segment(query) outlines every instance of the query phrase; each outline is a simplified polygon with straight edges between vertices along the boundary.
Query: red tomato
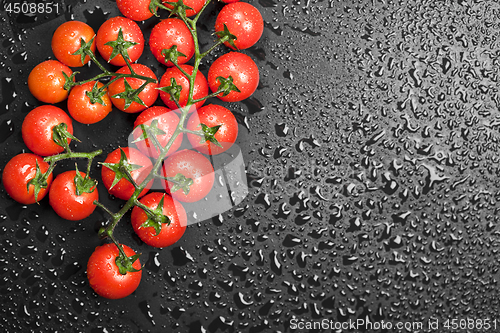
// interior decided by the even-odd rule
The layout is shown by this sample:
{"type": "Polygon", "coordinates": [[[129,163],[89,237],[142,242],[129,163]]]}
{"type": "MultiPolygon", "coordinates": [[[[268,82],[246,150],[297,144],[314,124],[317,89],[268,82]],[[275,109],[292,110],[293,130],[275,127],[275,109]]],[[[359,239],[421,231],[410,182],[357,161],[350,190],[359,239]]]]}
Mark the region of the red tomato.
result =
{"type": "MultiPolygon", "coordinates": [[[[122,78],[112,82],[109,86],[109,93],[112,102],[119,110],[129,113],[134,113],[139,112],[154,104],[158,96],[158,89],[157,91],[158,84],[154,82],[147,84],[145,88],[138,94],[138,96],[146,106],[140,104],[136,102],[133,102],[125,109],[126,100],[122,98],[113,98],[117,94],[122,94],[125,90],[125,79],[132,89],[137,89],[146,81],[135,78],[122,78]]],[[[136,74],[151,78],[157,81],[157,78],[152,70],[146,66],[141,64],[132,64],[131,66],[136,74]]],[[[130,70],[127,65],[117,71],[118,74],[131,74],[130,70]]]]}
{"type": "MultiPolygon", "coordinates": [[[[166,133],[162,135],[155,135],[160,144],[165,147],[172,136],[179,122],[179,116],[167,108],[159,106],[154,106],[144,111],[139,115],[134,123],[134,129],[133,136],[134,140],[138,139],[143,133],[142,128],[136,128],[142,124],[150,126],[153,120],[158,120],[158,129],[159,129],[166,133]]],[[[159,151],[153,144],[149,138],[141,141],[136,142],[138,149],[144,154],[150,157],[157,158],[159,157],[159,151]]],[[[179,134],[170,148],[168,154],[172,154],[174,152],[181,146],[182,142],[183,134],[179,132],[179,134]]]]}
{"type": "MultiPolygon", "coordinates": [[[[57,175],[52,184],[49,193],[49,203],[57,214],[64,219],[74,221],[84,219],[92,214],[96,207],[93,203],[95,199],[98,200],[98,191],[95,186],[92,193],[83,192],[78,195],[77,196],[75,183],[76,171],[74,170],[70,170],[57,175]]],[[[82,177],[85,177],[85,173],[79,172],[82,177]]]]}
{"type": "Polygon", "coordinates": [[[221,82],[216,78],[222,77],[227,79],[230,75],[233,79],[233,83],[241,92],[231,91],[227,96],[222,96],[222,93],[218,96],[222,101],[233,102],[244,100],[253,94],[257,88],[259,81],[259,73],[258,68],[254,61],[248,56],[242,53],[236,52],[229,52],[216,59],[209,68],[208,77],[208,82],[212,92],[217,92],[221,82]]]}
{"type": "Polygon", "coordinates": [[[148,219],[148,217],[144,210],[136,206],[133,209],[131,215],[131,222],[134,230],[141,240],[147,244],[154,247],[161,248],[172,245],[180,239],[184,233],[187,225],[187,215],[181,203],[174,199],[168,194],[156,192],[152,192],[143,197],[140,202],[153,210],[155,210],[163,197],[163,208],[162,213],[169,218],[171,224],[162,224],[160,232],[157,236],[156,231],[154,227],[141,227],[148,219]]]}
{"type": "Polygon", "coordinates": [[[30,73],[28,79],[28,86],[32,95],[40,101],[51,104],[60,102],[66,99],[69,92],[64,89],[65,79],[63,75],[63,71],[69,78],[73,72],[69,67],[58,61],[54,60],[47,60],[37,65],[30,73]]]}
{"type": "Polygon", "coordinates": [[[189,29],[181,19],[174,18],[170,18],[161,21],[153,27],[150,35],[149,42],[151,52],[159,62],[168,66],[175,66],[171,61],[166,62],[162,51],[165,49],[170,49],[173,45],[177,45],[177,51],[185,55],[177,57],[178,64],[183,64],[190,60],[194,53],[194,41],[189,29]]]}
{"type": "MultiPolygon", "coordinates": [[[[263,32],[263,19],[258,9],[248,3],[242,2],[236,2],[224,6],[218,15],[215,24],[215,31],[217,32],[224,31],[224,23],[229,31],[229,32],[238,38],[233,42],[237,49],[246,49],[254,45],[260,38],[263,32]]],[[[224,44],[232,49],[236,49],[226,41],[224,44]]]]}
{"type": "Polygon", "coordinates": [[[199,136],[194,134],[188,133],[187,136],[192,146],[200,152],[205,154],[212,155],[220,154],[230,148],[236,140],[238,133],[238,124],[232,112],[226,108],[215,104],[210,104],[203,107],[196,112],[192,114],[188,121],[187,129],[195,131],[202,129],[201,123],[211,128],[211,127],[220,126],[214,136],[214,137],[222,147],[220,147],[209,141],[205,141],[201,144],[202,138],[199,136]]]}
{"type": "MultiPolygon", "coordinates": [[[[190,86],[188,78],[176,67],[172,67],[167,69],[161,79],[159,86],[160,87],[170,86],[172,77],[176,80],[176,84],[181,86],[180,97],[178,101],[181,107],[186,106],[189,93],[189,88],[190,86]]],[[[202,72],[198,71],[195,79],[193,93],[193,98],[194,100],[202,98],[208,95],[208,84],[206,79],[202,72]]],[[[160,91],[160,96],[165,105],[171,109],[180,112],[175,102],[171,98],[170,94],[160,91]]],[[[180,66],[184,71],[191,75],[194,69],[193,66],[184,64],[180,66]]],[[[205,100],[193,104],[189,111],[192,112],[204,104],[205,100]]]]}
{"type": "MultiPolygon", "coordinates": [[[[136,188],[125,178],[121,178],[112,188],[113,181],[115,180],[115,171],[114,171],[103,165],[101,173],[103,183],[110,194],[114,195],[116,197],[127,201],[132,195],[136,188]]],[[[152,164],[149,158],[144,155],[138,150],[133,148],[126,147],[121,149],[125,152],[128,162],[128,163],[138,165],[142,167],[131,172],[132,177],[137,184],[140,184],[148,175],[152,169],[152,164]]],[[[121,153],[120,148],[110,152],[103,163],[117,163],[120,161],[121,153]]],[[[141,197],[147,193],[153,182],[154,181],[150,181],[138,197],[141,197]]]]}
{"type": "MultiPolygon", "coordinates": [[[[136,290],[139,285],[142,275],[141,265],[138,258],[133,264],[133,267],[140,271],[134,272],[127,272],[125,275],[120,273],[115,261],[117,256],[119,255],[119,251],[116,245],[112,243],[108,243],[97,247],[90,257],[87,264],[87,278],[92,289],[100,296],[110,299],[118,299],[126,297],[136,290]]],[[[121,244],[126,255],[130,257],[136,254],[130,247],[121,244]]]]}
{"type": "MultiPolygon", "coordinates": [[[[77,21],[69,21],[60,25],[56,30],[53,35],[51,44],[53,53],[59,61],[71,67],[82,67],[90,61],[90,57],[86,55],[82,64],[81,56],[80,54],[74,55],[73,53],[77,52],[81,45],[81,39],[83,38],[86,43],[90,42],[95,35],[94,31],[90,26],[83,22],[77,21]]],[[[92,43],[91,48],[92,52],[95,52],[96,45],[94,40],[92,43]]]]}
{"type": "MultiPolygon", "coordinates": [[[[184,0],[183,2],[186,6],[192,8],[187,10],[186,11],[186,16],[189,17],[196,15],[203,7],[206,1],[207,0],[184,0]]],[[[179,2],[176,0],[164,0],[163,2],[166,7],[172,9],[174,5],[172,5],[167,2],[179,2]]]]}
{"type": "MultiPolygon", "coordinates": [[[[104,104],[104,106],[98,102],[92,104],[86,93],[92,91],[96,81],[90,81],[90,82],[79,85],[72,88],[68,100],[68,111],[73,118],[77,121],[84,124],[93,124],[98,122],[105,118],[112,109],[112,104],[107,92],[101,97],[104,104]]],[[[100,82],[97,82],[97,87],[100,88],[104,85],[100,82]]]]}
{"type": "Polygon", "coordinates": [[[153,16],[149,8],[151,0],[117,0],[116,3],[118,8],[122,15],[126,17],[135,21],[143,21],[148,19],[153,16]]]}
{"type": "Polygon", "coordinates": [[[178,174],[182,174],[186,178],[191,178],[193,183],[189,188],[189,193],[185,194],[183,190],[181,189],[171,193],[170,189],[175,185],[170,181],[163,181],[162,184],[167,192],[171,194],[173,198],[183,202],[195,202],[205,198],[212,188],[214,181],[214,170],[212,165],[208,159],[200,153],[190,150],[182,150],[168,157],[164,162],[162,169],[162,175],[165,177],[174,177],[178,174]]]}
{"type": "Polygon", "coordinates": [[[2,182],[8,194],[16,201],[22,204],[31,204],[41,200],[48,193],[53,177],[52,172],[47,179],[47,188],[41,188],[38,193],[37,200],[35,200],[34,185],[27,186],[28,182],[34,178],[36,174],[36,166],[37,162],[41,173],[45,173],[49,168],[49,164],[44,161],[42,157],[29,153],[25,153],[14,156],[5,166],[2,173],[2,182]]]}
{"type": "MultiPolygon", "coordinates": [[[[34,153],[41,156],[47,156],[57,154],[63,152],[64,148],[55,143],[53,139],[53,127],[62,123],[67,124],[67,130],[71,135],[73,132],[72,119],[61,109],[51,105],[42,105],[32,110],[25,118],[22,125],[22,135],[24,142],[28,148],[34,153]]],[[[68,139],[68,144],[70,143],[70,139],[68,139]]]]}
{"type": "Polygon", "coordinates": [[[119,34],[120,28],[122,29],[123,37],[125,41],[138,43],[126,49],[131,63],[137,61],[142,54],[144,47],[144,38],[141,30],[137,23],[125,17],[113,17],[104,22],[98,30],[96,38],[97,48],[102,57],[111,64],[117,66],[125,66],[126,62],[120,54],[110,59],[113,51],[113,47],[105,44],[117,40],[119,34]]]}

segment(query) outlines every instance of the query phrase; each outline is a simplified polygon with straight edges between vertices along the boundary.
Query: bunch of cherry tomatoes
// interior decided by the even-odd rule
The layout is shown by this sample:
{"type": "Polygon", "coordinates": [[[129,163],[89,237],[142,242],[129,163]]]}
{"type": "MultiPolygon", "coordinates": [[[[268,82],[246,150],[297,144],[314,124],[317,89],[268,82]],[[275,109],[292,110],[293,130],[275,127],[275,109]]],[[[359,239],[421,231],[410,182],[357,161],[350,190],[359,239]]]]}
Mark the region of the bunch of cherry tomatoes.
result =
{"type": "Polygon", "coordinates": [[[238,125],[234,116],[226,107],[213,104],[203,105],[208,98],[216,97],[225,102],[241,101],[254,93],[259,81],[258,67],[250,57],[238,51],[256,44],[263,31],[263,20],[258,10],[248,3],[228,0],[216,19],[215,32],[219,39],[210,50],[200,51],[196,30],[196,24],[201,12],[209,3],[205,0],[117,0],[117,6],[124,16],[110,18],[101,25],[96,34],[85,22],[67,21],[54,30],[51,46],[56,60],[47,60],[36,66],[28,76],[28,85],[31,93],[44,104],[35,108],[26,116],[22,125],[23,141],[31,152],[14,156],[3,169],[2,182],[8,194],[19,203],[32,204],[41,200],[48,194],[50,205],[59,216],[68,220],[81,220],[91,215],[98,205],[110,215],[110,223],[100,231],[100,236],[113,240],[96,248],[88,261],[87,274],[90,286],[100,295],[109,298],[122,298],[133,292],[139,284],[142,272],[138,256],[131,248],[118,242],[113,236],[113,229],[127,210],[131,209],[131,223],[136,233],[146,244],[161,248],[171,245],[181,238],[187,225],[187,217],[181,202],[194,202],[204,199],[213,187],[215,170],[206,155],[220,154],[230,148],[237,138],[238,125]],[[134,124],[133,135],[135,146],[119,148],[110,153],[102,163],[101,180],[109,193],[127,202],[117,214],[100,204],[96,181],[90,177],[92,162],[102,151],[74,152],[69,144],[76,139],[73,135],[73,123],[94,124],[104,119],[114,107],[126,113],[139,113],[134,124]],[[152,30],[149,39],[150,52],[166,69],[160,81],[149,67],[136,62],[144,51],[144,35],[136,21],[149,20],[161,8],[174,14],[158,22],[152,30]],[[221,43],[233,50],[221,56],[212,63],[206,76],[198,70],[200,60],[221,43]],[[66,171],[54,177],[53,171],[57,162],[71,158],[87,158],[87,169],[66,171]],[[103,72],[90,80],[76,81],[77,72],[70,69],[83,66],[94,62],[103,72]],[[149,192],[154,179],[160,179],[166,192],[149,192]],[[99,63],[96,48],[101,58],[117,68],[113,73],[99,63]],[[179,150],[185,135],[193,148],[179,150]],[[67,112],[53,104],[67,100],[67,112]],[[154,106],[159,96],[165,106],[154,106]]]}

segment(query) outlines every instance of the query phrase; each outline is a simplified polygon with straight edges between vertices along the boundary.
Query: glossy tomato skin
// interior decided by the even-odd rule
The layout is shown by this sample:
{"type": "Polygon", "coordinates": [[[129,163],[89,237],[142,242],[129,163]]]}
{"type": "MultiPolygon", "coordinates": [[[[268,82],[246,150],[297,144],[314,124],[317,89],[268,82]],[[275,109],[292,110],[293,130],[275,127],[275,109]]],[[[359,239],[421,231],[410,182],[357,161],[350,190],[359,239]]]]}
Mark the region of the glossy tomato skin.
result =
{"type": "MultiPolygon", "coordinates": [[[[186,6],[192,8],[187,10],[186,11],[186,16],[189,17],[196,15],[203,7],[206,1],[207,0],[184,0],[183,2],[186,6]]],[[[177,2],[177,0],[167,0],[163,1],[165,6],[168,8],[173,8],[173,5],[172,5],[167,2],[177,2]]]]}
{"type": "Polygon", "coordinates": [[[140,199],[140,202],[153,210],[157,208],[160,201],[163,197],[163,214],[169,218],[171,224],[162,224],[160,232],[157,236],[156,231],[153,227],[140,227],[148,218],[144,210],[136,206],[133,209],[131,215],[131,222],[134,230],[141,240],[151,246],[159,248],[170,246],[179,240],[184,233],[187,225],[187,215],[181,203],[174,199],[168,194],[156,192],[152,192],[140,199]]]}
{"type": "MultiPolygon", "coordinates": [[[[263,32],[263,19],[258,9],[249,3],[241,2],[236,2],[224,6],[218,15],[215,24],[215,32],[224,31],[224,23],[229,31],[229,32],[238,38],[234,40],[234,44],[238,50],[246,49],[256,44],[263,32]]],[[[224,44],[234,50],[235,49],[229,42],[225,42],[224,44]]]]}
{"type": "Polygon", "coordinates": [[[122,15],[132,20],[137,21],[143,21],[148,19],[154,15],[149,11],[150,0],[117,0],[116,3],[118,8],[122,15]]]}
{"type": "Polygon", "coordinates": [[[177,51],[185,55],[178,57],[178,64],[183,64],[190,60],[194,54],[194,41],[190,32],[187,26],[181,19],[174,18],[170,18],[161,21],[153,27],[150,35],[149,42],[151,52],[160,63],[169,66],[175,66],[171,61],[165,62],[164,56],[162,54],[162,49],[170,49],[173,45],[177,45],[177,51]]]}
{"type": "Polygon", "coordinates": [[[201,142],[200,136],[194,134],[188,133],[187,136],[192,146],[201,153],[209,155],[214,155],[222,153],[231,147],[236,140],[238,133],[238,124],[232,112],[226,108],[215,104],[210,104],[203,107],[196,112],[192,114],[187,123],[187,129],[194,131],[201,130],[201,124],[211,127],[220,126],[215,135],[214,136],[222,147],[220,147],[209,141],[201,142]]]}
{"type": "MultiPolygon", "coordinates": [[[[172,136],[179,122],[179,116],[167,108],[159,106],[154,106],[147,109],[140,114],[134,123],[134,130],[133,134],[134,140],[138,139],[142,134],[142,130],[139,126],[143,124],[149,126],[152,122],[155,118],[158,122],[158,128],[166,134],[156,136],[160,144],[165,147],[172,136]]],[[[147,156],[155,158],[159,158],[159,151],[149,139],[147,139],[136,142],[136,145],[141,152],[147,156]]],[[[169,150],[167,156],[175,152],[182,145],[183,134],[179,133],[169,150]]]]}
{"type": "MultiPolygon", "coordinates": [[[[181,86],[180,98],[178,102],[181,107],[186,106],[189,93],[189,88],[190,86],[188,78],[176,67],[171,67],[166,70],[160,81],[159,86],[160,87],[170,86],[172,77],[176,80],[176,84],[181,86]]],[[[201,71],[198,71],[195,79],[193,93],[193,98],[194,100],[202,98],[208,95],[208,83],[205,77],[201,71]]],[[[160,97],[167,107],[180,113],[180,111],[174,101],[168,93],[160,91],[160,97]]],[[[184,71],[191,75],[195,67],[185,64],[180,66],[184,71]]],[[[192,112],[204,104],[205,100],[193,104],[189,111],[192,112]]]]}
{"type": "MultiPolygon", "coordinates": [[[[128,296],[136,290],[140,283],[142,275],[141,265],[139,259],[134,262],[133,267],[140,271],[134,272],[128,272],[122,276],[115,261],[117,256],[119,255],[119,251],[116,245],[111,243],[96,247],[89,259],[87,265],[87,278],[92,289],[100,296],[110,299],[119,299],[128,296]]],[[[121,244],[125,253],[129,257],[135,255],[135,251],[126,245],[121,244]]]]}
{"type": "Polygon", "coordinates": [[[125,41],[135,42],[137,44],[130,47],[127,50],[131,63],[137,61],[142,54],[144,47],[144,38],[141,30],[137,23],[130,19],[123,17],[113,17],[104,22],[99,29],[96,36],[96,43],[98,51],[104,59],[113,65],[118,66],[125,66],[126,62],[120,54],[112,59],[109,59],[112,53],[113,49],[110,45],[104,45],[108,42],[117,40],[120,28],[122,29],[123,37],[125,41]]]}
{"type": "MultiPolygon", "coordinates": [[[[147,106],[144,106],[133,101],[128,108],[125,108],[125,99],[111,97],[125,91],[125,79],[131,87],[131,88],[136,89],[140,87],[145,81],[137,78],[122,78],[115,81],[109,85],[109,93],[112,102],[118,109],[127,113],[134,113],[142,111],[153,104],[156,100],[158,96],[158,83],[154,82],[150,83],[140,92],[138,96],[147,106]]],[[[157,77],[151,69],[144,65],[140,64],[132,64],[131,66],[136,73],[143,76],[152,78],[157,81],[157,77]]],[[[128,66],[124,66],[115,73],[124,74],[131,74],[130,70],[128,66]]]]}
{"type": "Polygon", "coordinates": [[[36,176],[36,164],[38,163],[41,172],[44,173],[49,169],[49,164],[44,161],[42,157],[29,153],[23,153],[13,157],[5,166],[2,173],[2,182],[8,194],[16,201],[22,204],[32,204],[43,199],[49,191],[53,178],[52,172],[47,179],[47,188],[41,188],[39,192],[36,200],[35,201],[34,186],[30,185],[28,190],[27,184],[36,176]]]}
{"type": "Polygon", "coordinates": [[[214,181],[214,170],[212,165],[208,159],[200,153],[190,150],[181,150],[168,157],[164,162],[162,169],[162,175],[165,177],[174,177],[179,173],[193,180],[189,193],[185,194],[182,189],[171,193],[170,188],[174,185],[169,181],[163,181],[162,184],[166,191],[171,194],[172,197],[183,202],[195,202],[205,198],[212,188],[214,181]]]}
{"type": "MultiPolygon", "coordinates": [[[[112,104],[107,92],[101,97],[104,104],[96,103],[92,104],[89,97],[87,96],[87,92],[92,91],[96,81],[91,81],[80,85],[72,87],[68,100],[68,111],[75,121],[85,124],[93,124],[98,122],[105,118],[112,110],[112,104]]],[[[100,82],[97,82],[97,86],[100,88],[104,85],[100,82]]]]}
{"type": "MultiPolygon", "coordinates": [[[[73,132],[72,119],[61,109],[51,105],[42,105],[32,110],[25,118],[22,125],[22,135],[24,142],[28,148],[34,153],[41,156],[48,156],[60,153],[64,151],[63,147],[59,146],[53,141],[52,132],[53,127],[61,123],[65,123],[67,126],[67,130],[71,135],[73,132]]],[[[68,143],[71,141],[68,138],[68,143]]]]}
{"type": "MultiPolygon", "coordinates": [[[[90,42],[95,35],[94,31],[90,26],[83,22],[79,21],[69,21],[60,25],[56,30],[53,35],[51,44],[52,50],[56,58],[61,62],[71,67],[82,67],[90,61],[90,57],[86,56],[84,59],[84,63],[82,63],[80,55],[72,55],[81,47],[81,39],[83,38],[86,43],[90,42]]],[[[94,40],[92,43],[91,48],[92,52],[95,52],[96,45],[94,40]]]]}
{"type": "Polygon", "coordinates": [[[207,79],[212,92],[216,92],[220,84],[219,80],[217,78],[220,76],[224,78],[232,77],[234,85],[240,90],[240,92],[232,91],[226,96],[218,95],[218,98],[227,102],[234,102],[243,100],[249,97],[254,93],[258,86],[259,80],[259,71],[257,66],[253,60],[248,56],[242,53],[236,52],[229,52],[216,59],[212,64],[209,70],[207,79]]]}
{"type": "Polygon", "coordinates": [[[42,102],[51,104],[58,103],[64,100],[68,97],[69,92],[64,89],[65,79],[63,75],[63,71],[69,78],[73,72],[69,67],[58,61],[54,60],[47,60],[37,65],[30,73],[28,77],[28,86],[31,93],[35,98],[42,102]]]}
{"type": "MultiPolygon", "coordinates": [[[[58,174],[52,183],[49,193],[49,203],[56,213],[61,217],[67,220],[75,221],[84,219],[92,214],[96,207],[93,202],[99,198],[97,188],[95,187],[93,192],[90,193],[84,192],[79,195],[76,194],[76,187],[74,181],[76,174],[75,169],[58,174]]],[[[85,173],[79,172],[82,177],[85,177],[85,173]]]]}
{"type": "MultiPolygon", "coordinates": [[[[128,200],[132,195],[136,188],[126,179],[122,178],[115,186],[111,187],[115,178],[115,172],[103,165],[101,173],[102,181],[109,193],[123,200],[128,200]]],[[[136,149],[128,147],[125,147],[120,149],[122,149],[127,157],[129,163],[142,166],[142,167],[131,172],[132,177],[137,184],[140,184],[148,175],[152,169],[152,164],[149,158],[136,149]]],[[[121,153],[119,148],[110,153],[105,159],[104,163],[117,163],[120,161],[121,153]]],[[[147,193],[153,182],[154,181],[150,181],[138,197],[141,197],[147,193]]]]}

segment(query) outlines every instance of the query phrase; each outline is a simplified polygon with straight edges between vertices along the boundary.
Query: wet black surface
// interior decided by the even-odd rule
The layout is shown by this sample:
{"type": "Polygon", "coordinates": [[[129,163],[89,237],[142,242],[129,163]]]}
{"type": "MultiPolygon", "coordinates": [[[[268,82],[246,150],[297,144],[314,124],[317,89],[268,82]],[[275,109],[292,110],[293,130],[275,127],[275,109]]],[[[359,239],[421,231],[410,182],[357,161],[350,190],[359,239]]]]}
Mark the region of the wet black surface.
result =
{"type": "MultiPolygon", "coordinates": [[[[368,318],[373,322],[422,322],[427,332],[430,317],[444,325],[445,319],[491,319],[490,333],[500,331],[498,280],[500,186],[498,182],[500,100],[498,95],[500,6],[496,1],[283,1],[261,0],[252,2],[264,16],[265,28],[261,41],[246,53],[256,60],[262,80],[254,97],[241,103],[226,104],[237,116],[240,126],[239,141],[247,166],[250,195],[234,209],[202,223],[190,226],[182,239],[170,249],[155,250],[137,241],[125,219],[118,229],[118,239],[142,252],[145,269],[139,290],[125,300],[109,301],[96,296],[88,285],[85,274],[86,261],[99,241],[95,233],[105,216],[99,211],[87,219],[76,223],[60,220],[51,210],[47,201],[27,207],[17,204],[0,189],[1,296],[0,326],[4,332],[157,332],[167,329],[177,332],[300,332],[292,329],[294,321],[311,322],[326,319],[338,322],[368,318]]],[[[119,14],[112,1],[96,4],[65,1],[62,15],[26,22],[1,13],[1,47],[0,167],[24,148],[20,132],[23,117],[39,103],[29,93],[25,82],[32,67],[51,56],[49,36],[61,22],[71,18],[88,22],[96,31],[105,18],[119,14]]],[[[75,135],[83,139],[78,150],[101,148],[107,153],[125,144],[135,116],[114,111],[101,124],[75,127],[75,135]]],[[[204,47],[209,44],[218,4],[209,8],[199,28],[204,47]]],[[[165,72],[146,49],[141,61],[152,65],[158,76],[165,72]]],[[[121,204],[100,190],[102,200],[116,208],[121,204]]],[[[154,25],[154,18],[140,25],[146,30],[154,25]]],[[[468,326],[470,332],[486,330],[468,326]]],[[[214,56],[226,51],[220,47],[214,56]]],[[[208,69],[208,59],[201,68],[208,69]]]]}

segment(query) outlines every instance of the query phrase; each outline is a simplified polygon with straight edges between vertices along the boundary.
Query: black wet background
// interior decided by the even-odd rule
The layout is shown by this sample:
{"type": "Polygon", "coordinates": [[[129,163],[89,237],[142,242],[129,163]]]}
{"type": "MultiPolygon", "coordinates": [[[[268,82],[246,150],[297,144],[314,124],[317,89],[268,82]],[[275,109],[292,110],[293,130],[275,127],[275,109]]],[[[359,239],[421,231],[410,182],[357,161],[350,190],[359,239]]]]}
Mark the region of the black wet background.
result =
{"type": "MultiPolygon", "coordinates": [[[[17,204],[0,189],[0,302],[0,326],[4,332],[300,332],[290,328],[292,319],[308,322],[326,319],[337,322],[368,318],[373,322],[424,322],[433,319],[496,319],[497,327],[487,331],[499,332],[499,207],[498,158],[500,117],[498,93],[500,6],[496,1],[288,1],[264,0],[250,2],[262,12],[266,26],[260,43],[246,51],[259,65],[261,83],[254,97],[242,103],[224,104],[236,113],[240,126],[239,142],[247,165],[250,195],[234,209],[202,223],[190,226],[182,239],[171,248],[157,250],[140,243],[125,218],[117,230],[117,237],[143,254],[141,261],[146,264],[141,284],[133,296],[113,302],[96,296],[88,285],[85,274],[86,261],[99,242],[95,233],[105,216],[99,210],[86,220],[74,223],[59,219],[46,202],[28,207],[17,204]]],[[[22,17],[1,12],[0,70],[1,90],[0,125],[0,169],[13,156],[25,150],[20,133],[23,117],[39,103],[29,94],[26,83],[30,69],[51,56],[50,39],[55,28],[67,19],[83,20],[97,30],[102,21],[119,13],[113,1],[95,2],[64,1],[61,15],[22,17]]],[[[107,153],[126,143],[135,116],[113,111],[101,124],[86,126],[75,124],[75,135],[83,140],[76,150],[103,149],[107,153]]],[[[222,4],[211,5],[200,22],[200,40],[208,47],[216,14],[222,4]]],[[[159,77],[166,70],[155,62],[147,47],[140,61],[151,65],[159,77]]],[[[117,210],[120,204],[100,189],[101,200],[117,210]]],[[[141,25],[145,32],[155,24],[154,17],[141,25]]],[[[77,78],[89,77],[96,70],[94,66],[77,78]]],[[[58,170],[70,167],[72,162],[59,165],[58,170]]],[[[460,331],[485,332],[475,327],[460,331]]],[[[227,51],[219,47],[215,56],[227,51]]],[[[207,71],[209,58],[202,68],[207,71]]]]}

